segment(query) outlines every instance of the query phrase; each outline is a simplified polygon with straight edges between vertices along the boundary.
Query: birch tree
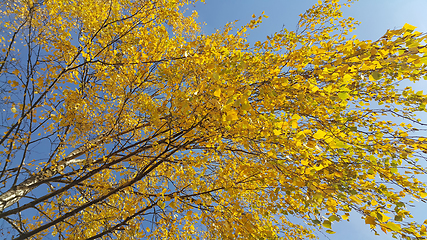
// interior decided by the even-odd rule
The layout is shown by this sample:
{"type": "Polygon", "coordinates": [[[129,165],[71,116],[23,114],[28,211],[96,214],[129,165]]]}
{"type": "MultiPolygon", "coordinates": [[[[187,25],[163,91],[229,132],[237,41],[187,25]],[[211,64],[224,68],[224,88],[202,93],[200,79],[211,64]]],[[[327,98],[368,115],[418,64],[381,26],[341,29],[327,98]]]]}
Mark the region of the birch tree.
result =
{"type": "Polygon", "coordinates": [[[261,14],[239,29],[230,23],[211,35],[202,35],[196,12],[185,13],[186,5],[196,2],[188,0],[17,0],[2,3],[0,16],[2,36],[0,71],[1,118],[0,153],[0,234],[7,239],[42,239],[48,236],[60,239],[314,239],[318,230],[333,234],[332,223],[347,220],[351,214],[360,215],[374,232],[385,232],[404,239],[427,237],[426,224],[411,221],[410,197],[425,203],[426,185],[418,177],[424,175],[427,148],[426,125],[415,114],[426,109],[427,95],[406,86],[405,81],[424,81],[426,77],[427,51],[425,34],[416,31],[414,26],[407,24],[401,29],[389,30],[378,40],[364,41],[347,37],[358,23],[352,18],[343,18],[340,8],[352,3],[327,0],[320,2],[302,14],[297,29],[284,29],[251,46],[246,38],[251,29],[256,28],[266,16],[261,14]]]}

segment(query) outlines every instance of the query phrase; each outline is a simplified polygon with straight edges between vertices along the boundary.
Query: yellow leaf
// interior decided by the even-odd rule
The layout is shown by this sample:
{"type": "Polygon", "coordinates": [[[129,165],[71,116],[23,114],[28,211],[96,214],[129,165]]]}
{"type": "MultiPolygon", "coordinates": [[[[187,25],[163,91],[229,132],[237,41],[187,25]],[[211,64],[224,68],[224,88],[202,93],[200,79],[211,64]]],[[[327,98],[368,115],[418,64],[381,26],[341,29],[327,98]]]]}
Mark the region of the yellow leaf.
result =
{"type": "Polygon", "coordinates": [[[349,198],[358,204],[361,204],[362,202],[363,201],[359,199],[361,198],[358,198],[355,194],[354,196],[350,196],[349,198]]]}
{"type": "Polygon", "coordinates": [[[424,225],[422,225],[420,229],[420,234],[423,236],[427,235],[426,226],[424,225]]]}
{"type": "Polygon", "coordinates": [[[244,104],[243,102],[241,109],[247,111],[251,109],[251,105],[247,102],[245,102],[244,104]]]}
{"type": "Polygon", "coordinates": [[[331,222],[327,220],[325,220],[322,225],[327,228],[331,229],[331,222]]]}
{"type": "Polygon", "coordinates": [[[314,93],[318,91],[319,89],[320,88],[314,85],[311,87],[311,91],[314,93]]]}
{"type": "Polygon", "coordinates": [[[292,128],[297,128],[298,126],[298,124],[296,120],[293,120],[292,123],[292,128]]]}
{"type": "Polygon", "coordinates": [[[320,165],[318,166],[314,166],[313,168],[317,171],[319,171],[323,169],[324,168],[326,167],[324,165],[320,165]]]}
{"type": "Polygon", "coordinates": [[[161,201],[158,201],[157,205],[162,209],[166,208],[165,207],[165,203],[164,202],[160,200],[161,201]]]}
{"type": "Polygon", "coordinates": [[[328,220],[332,222],[334,221],[338,221],[341,219],[339,217],[335,215],[330,215],[332,216],[328,217],[328,220]]]}
{"type": "Polygon", "coordinates": [[[398,232],[401,230],[401,226],[400,224],[396,224],[392,222],[388,222],[386,225],[392,230],[398,232]]]}
{"type": "Polygon", "coordinates": [[[344,220],[346,220],[350,217],[347,215],[343,215],[340,217],[344,220]]]}
{"type": "Polygon", "coordinates": [[[376,223],[375,222],[375,218],[371,216],[366,216],[365,221],[366,224],[375,225],[376,223]]]}
{"type": "Polygon", "coordinates": [[[305,185],[304,181],[298,179],[298,180],[295,181],[295,185],[297,185],[299,187],[304,187],[305,185]]]}
{"type": "Polygon", "coordinates": [[[292,117],[292,119],[295,119],[297,121],[302,118],[298,115],[296,114],[295,113],[292,117]]]}
{"type": "Polygon", "coordinates": [[[321,130],[319,130],[312,136],[316,139],[322,139],[326,134],[327,133],[321,130]]]}
{"type": "Polygon", "coordinates": [[[343,100],[345,100],[349,98],[351,96],[346,92],[340,92],[339,94],[338,92],[338,97],[339,97],[343,100]]]}
{"type": "Polygon", "coordinates": [[[214,92],[214,96],[219,97],[221,96],[221,89],[219,88],[214,92]]]}
{"type": "Polygon", "coordinates": [[[281,131],[276,129],[273,130],[274,135],[280,135],[281,133],[281,131]]]}
{"type": "Polygon", "coordinates": [[[412,30],[416,29],[416,27],[407,23],[405,23],[403,27],[404,28],[407,30],[414,31],[412,30]]]}
{"type": "Polygon", "coordinates": [[[306,145],[307,145],[307,147],[311,148],[315,148],[317,144],[316,143],[315,141],[308,141],[306,145]]]}
{"type": "Polygon", "coordinates": [[[423,192],[421,192],[420,195],[421,198],[426,198],[427,197],[427,193],[423,192]]]}
{"type": "Polygon", "coordinates": [[[193,213],[190,209],[190,211],[188,211],[186,215],[189,216],[193,215],[193,213]]]}
{"type": "Polygon", "coordinates": [[[380,212],[378,214],[377,212],[377,217],[380,222],[386,222],[391,218],[387,216],[380,212]]]}
{"type": "Polygon", "coordinates": [[[346,83],[350,81],[352,78],[352,76],[348,74],[345,74],[343,78],[344,82],[346,82],[346,83]]]}
{"type": "Polygon", "coordinates": [[[227,120],[230,121],[235,121],[239,119],[238,114],[237,116],[237,111],[233,110],[231,110],[227,112],[227,120]]]}

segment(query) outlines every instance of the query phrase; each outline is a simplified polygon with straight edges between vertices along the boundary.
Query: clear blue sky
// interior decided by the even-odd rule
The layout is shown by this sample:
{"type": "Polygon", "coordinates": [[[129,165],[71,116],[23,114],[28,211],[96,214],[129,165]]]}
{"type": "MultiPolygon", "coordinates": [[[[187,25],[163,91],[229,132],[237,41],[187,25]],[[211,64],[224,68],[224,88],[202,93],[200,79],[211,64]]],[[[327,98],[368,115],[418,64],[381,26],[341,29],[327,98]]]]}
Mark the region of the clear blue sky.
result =
{"type": "MultiPolygon", "coordinates": [[[[248,32],[250,35],[249,39],[252,43],[259,40],[264,40],[266,36],[271,34],[279,30],[284,26],[290,30],[294,30],[299,19],[298,15],[302,13],[307,9],[317,2],[317,0],[229,0],[206,0],[206,4],[198,4],[194,7],[189,7],[189,10],[196,10],[199,14],[199,21],[207,23],[203,30],[204,34],[212,33],[215,29],[220,28],[228,22],[239,20],[238,26],[242,25],[251,20],[251,15],[255,13],[258,17],[263,10],[270,18],[264,20],[262,25],[258,28],[248,32]]],[[[350,16],[361,22],[357,30],[353,32],[360,39],[368,39],[375,40],[382,36],[388,29],[399,29],[406,23],[416,26],[418,31],[427,32],[427,0],[360,0],[348,8],[343,8],[344,16],[350,16]]],[[[332,235],[326,234],[331,240],[339,240],[343,239],[350,240],[370,239],[377,240],[386,240],[393,239],[390,235],[386,235],[380,230],[381,236],[375,236],[357,213],[354,212],[350,222],[342,221],[343,222],[333,224],[333,230],[337,233],[332,235]]],[[[422,206],[418,203],[416,209],[408,209],[414,212],[415,220],[422,221],[427,218],[427,206],[422,206]]],[[[421,83],[416,86],[422,90],[427,91],[427,83],[421,83]]],[[[426,114],[419,116],[427,123],[426,114]]],[[[319,239],[328,239],[320,233],[319,239]]]]}

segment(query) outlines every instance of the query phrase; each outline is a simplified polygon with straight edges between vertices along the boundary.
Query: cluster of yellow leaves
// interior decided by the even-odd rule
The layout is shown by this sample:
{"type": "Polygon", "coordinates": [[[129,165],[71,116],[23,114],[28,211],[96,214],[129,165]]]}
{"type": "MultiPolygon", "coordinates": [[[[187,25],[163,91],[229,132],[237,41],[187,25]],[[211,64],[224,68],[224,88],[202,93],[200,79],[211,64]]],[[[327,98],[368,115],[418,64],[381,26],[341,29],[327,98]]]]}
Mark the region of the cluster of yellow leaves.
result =
{"type": "MultiPolygon", "coordinates": [[[[421,237],[426,235],[426,226],[403,221],[412,216],[406,208],[406,195],[421,199],[427,196],[425,185],[414,176],[425,171],[417,161],[427,150],[427,140],[409,135],[416,127],[406,123],[400,125],[384,120],[384,116],[400,117],[418,123],[414,112],[426,110],[427,96],[410,88],[400,91],[397,82],[406,79],[416,81],[426,76],[427,55],[426,36],[407,23],[402,29],[389,31],[377,41],[361,41],[355,38],[345,38],[357,23],[352,18],[342,19],[339,0],[322,1],[302,15],[297,31],[282,30],[251,48],[247,42],[245,32],[261,23],[262,17],[256,18],[233,34],[232,23],[210,35],[199,35],[200,25],[196,22],[197,13],[184,15],[181,7],[194,1],[165,0],[147,1],[52,0],[41,3],[20,0],[4,14],[18,17],[14,23],[3,22],[4,27],[19,32],[20,26],[33,30],[32,35],[23,35],[43,52],[32,66],[31,75],[18,69],[9,70],[11,92],[16,96],[24,93],[18,86],[23,82],[33,101],[9,105],[18,123],[27,121],[28,135],[12,134],[6,144],[29,146],[36,132],[51,140],[54,154],[37,158],[50,160],[30,168],[34,175],[49,172],[58,178],[49,178],[51,197],[36,203],[39,214],[27,224],[29,235],[58,234],[71,239],[119,238],[202,239],[219,237],[226,239],[274,238],[295,239],[315,238],[313,228],[325,227],[330,234],[333,222],[347,220],[353,208],[362,214],[367,225],[400,235],[421,237]],[[74,149],[83,152],[78,156],[84,160],[71,165],[62,164],[74,149]],[[289,220],[288,215],[304,220],[304,225],[289,220]]],[[[1,153],[11,159],[9,151],[1,153]]]]}

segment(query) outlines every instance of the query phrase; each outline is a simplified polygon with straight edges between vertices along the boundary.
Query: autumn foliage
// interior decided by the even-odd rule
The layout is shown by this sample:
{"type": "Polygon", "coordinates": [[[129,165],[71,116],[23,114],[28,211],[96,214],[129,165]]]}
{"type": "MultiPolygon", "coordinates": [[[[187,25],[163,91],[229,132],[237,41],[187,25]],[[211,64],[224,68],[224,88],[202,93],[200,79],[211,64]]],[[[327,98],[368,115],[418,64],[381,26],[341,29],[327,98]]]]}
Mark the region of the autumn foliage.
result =
{"type": "Polygon", "coordinates": [[[307,239],[318,237],[317,229],[333,234],[333,222],[346,220],[353,214],[362,217],[369,228],[378,233],[385,232],[404,239],[426,237],[426,223],[411,221],[411,197],[423,203],[427,195],[425,183],[417,179],[423,175],[427,150],[426,124],[416,117],[417,112],[426,111],[427,95],[408,87],[407,82],[426,79],[427,53],[426,36],[408,24],[397,30],[389,30],[377,41],[363,41],[348,36],[358,23],[351,18],[343,18],[339,8],[351,3],[332,0],[320,2],[302,14],[297,29],[284,29],[250,46],[245,35],[260,24],[265,15],[256,16],[245,26],[237,28],[230,24],[210,35],[202,35],[196,12],[185,12],[186,5],[195,2],[188,0],[17,0],[1,2],[0,100],[2,105],[0,132],[0,237],[10,239],[42,239],[46,236],[62,239],[307,239]]]}

